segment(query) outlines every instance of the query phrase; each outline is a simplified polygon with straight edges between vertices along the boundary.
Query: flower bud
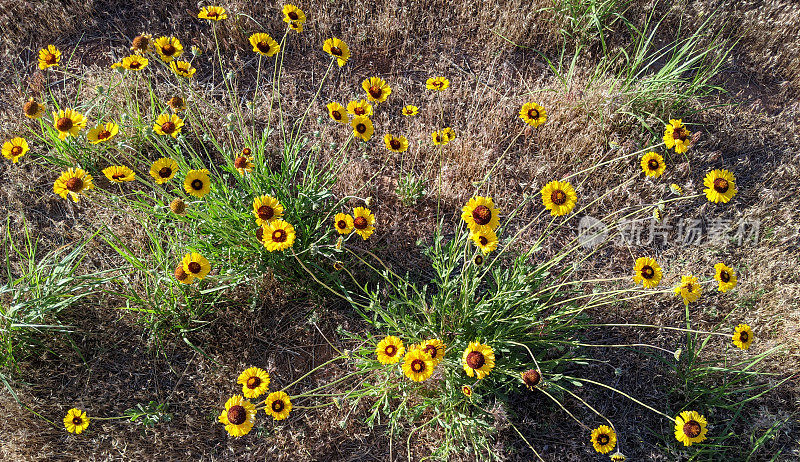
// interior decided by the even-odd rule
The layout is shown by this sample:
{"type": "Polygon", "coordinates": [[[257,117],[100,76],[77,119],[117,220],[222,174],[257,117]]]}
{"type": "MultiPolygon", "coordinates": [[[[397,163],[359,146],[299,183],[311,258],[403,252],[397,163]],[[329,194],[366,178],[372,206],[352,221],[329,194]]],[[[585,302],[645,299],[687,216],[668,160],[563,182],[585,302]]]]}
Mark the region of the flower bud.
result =
{"type": "Polygon", "coordinates": [[[170,208],[172,211],[174,213],[182,216],[186,214],[186,205],[183,200],[179,198],[175,198],[170,204],[170,208]]]}

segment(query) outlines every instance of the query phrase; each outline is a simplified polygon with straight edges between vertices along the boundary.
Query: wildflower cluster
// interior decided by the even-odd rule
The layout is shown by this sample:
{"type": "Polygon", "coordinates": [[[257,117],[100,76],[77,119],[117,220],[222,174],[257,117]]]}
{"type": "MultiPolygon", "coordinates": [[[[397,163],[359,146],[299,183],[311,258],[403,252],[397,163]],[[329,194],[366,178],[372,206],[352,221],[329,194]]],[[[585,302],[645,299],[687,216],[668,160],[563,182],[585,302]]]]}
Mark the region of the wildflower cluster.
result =
{"type": "MultiPolygon", "coordinates": [[[[369,199],[348,196],[334,202],[330,187],[337,179],[333,167],[320,167],[319,147],[300,136],[305,115],[293,127],[282,126],[280,149],[271,147],[271,112],[260,135],[242,120],[241,111],[255,112],[250,102],[226,117],[231,140],[217,137],[203,114],[208,106],[195,86],[199,69],[178,37],[141,34],[133,39],[129,53],[111,66],[133,85],[169,80],[179,90],[166,99],[151,92],[151,107],[133,117],[93,112],[97,104],[63,108],[53,101],[52,122],[43,120],[48,107],[31,97],[21,105],[24,116],[40,127],[35,143],[17,135],[3,143],[2,156],[16,165],[29,152],[54,148],[61,171],[52,184],[54,194],[78,204],[81,199],[132,209],[143,219],[145,234],[154,230],[150,255],[142,259],[118,244],[115,249],[149,278],[155,295],[150,300],[129,283],[125,297],[154,313],[161,304],[209,306],[203,286],[220,290],[270,274],[279,280],[291,280],[305,290],[324,290],[347,301],[381,339],[341,329],[341,334],[357,347],[321,365],[286,387],[270,393],[271,375],[258,367],[247,368],[237,378],[241,393],[229,397],[217,419],[234,438],[250,434],[261,410],[278,422],[305,408],[302,400],[332,396],[318,393],[324,387],[342,384],[351,388],[335,395],[332,406],[367,397],[375,400],[367,424],[388,416],[392,429],[402,420],[421,425],[447,421],[444,439],[461,443],[490,432],[488,400],[505,404],[510,393],[541,393],[566,411],[562,396],[578,397],[574,386],[595,385],[614,391],[669,420],[676,440],[686,447],[707,440],[709,421],[695,410],[681,410],[677,416],[666,414],[606,384],[580,377],[576,372],[585,362],[581,353],[594,346],[582,342],[582,332],[595,327],[663,328],[657,325],[589,323],[593,310],[623,300],[675,293],[687,307],[700,299],[705,285],[716,283],[719,293],[737,288],[737,270],[719,261],[706,281],[685,273],[674,288],[660,290],[673,275],[652,256],[638,256],[623,276],[593,279],[577,276],[580,235],[570,239],[571,220],[606,196],[588,198],[578,175],[589,175],[603,164],[538,185],[536,194],[514,204],[499,197],[499,208],[483,180],[458,211],[441,216],[426,252],[434,274],[401,275],[368,250],[355,246],[382,232],[369,199]],[[311,391],[290,396],[287,391],[306,376],[338,360],[356,370],[311,391]],[[525,206],[539,213],[526,224],[513,219],[525,206]],[[550,257],[539,256],[544,241],[561,239],[550,257]],[[530,229],[544,229],[531,246],[520,237],[530,229]],[[320,262],[335,259],[332,273],[320,262]],[[433,409],[437,417],[421,424],[433,409]]],[[[344,104],[328,101],[324,109],[336,127],[348,127],[349,137],[336,159],[354,139],[368,144],[375,134],[374,116],[392,95],[392,85],[380,76],[360,77],[360,96],[344,104]]],[[[662,142],[619,157],[610,162],[637,160],[649,182],[668,175],[668,149],[684,155],[698,139],[678,118],[666,123],[662,142]]],[[[286,41],[307,26],[307,13],[292,4],[282,8],[285,30],[280,42],[262,30],[249,35],[249,44],[259,63],[254,99],[259,96],[262,60],[275,68],[273,88],[277,92],[286,41]]],[[[611,421],[587,404],[606,425],[582,425],[593,449],[615,461],[625,460],[619,448],[626,435],[618,433],[611,421]]],[[[736,177],[728,170],[716,169],[705,175],[703,192],[709,203],[728,203],[737,193],[736,177]]],[[[519,131],[548,130],[558,112],[531,101],[520,101],[519,131]]],[[[688,327],[671,329],[693,335],[725,336],[740,350],[750,349],[755,337],[749,324],[736,325],[733,334],[695,330],[688,327]]],[[[344,40],[331,36],[321,44],[330,59],[328,72],[351,61],[351,49],[344,40]]],[[[457,132],[441,119],[426,144],[441,152],[451,148],[457,132]]],[[[407,135],[394,132],[377,137],[388,152],[404,155],[411,147],[407,135]]],[[[57,72],[63,54],[51,44],[39,52],[38,66],[48,72],[57,72]]],[[[63,419],[66,430],[77,434],[86,430],[91,419],[82,411],[72,408],[63,419]]],[[[217,22],[229,18],[223,6],[202,7],[196,17],[209,23],[216,42],[217,22]]],[[[438,98],[452,85],[448,77],[432,76],[424,84],[438,98]]],[[[625,209],[608,215],[613,233],[620,213],[652,211],[657,220],[664,209],[660,205],[625,209]]],[[[685,195],[681,185],[665,186],[682,202],[702,195],[685,195]]],[[[409,103],[400,109],[402,116],[415,117],[421,109],[409,103]]],[[[225,71],[226,84],[235,78],[225,71]]]]}
{"type": "MultiPolygon", "coordinates": [[[[500,213],[492,197],[474,195],[461,209],[461,220],[468,232],[467,237],[458,233],[446,244],[438,233],[430,253],[437,276],[431,283],[438,289],[432,298],[404,277],[390,272],[383,275],[393,289],[387,302],[378,292],[366,291],[367,304],[352,302],[356,310],[374,314],[376,320],[390,320],[397,333],[385,337],[376,344],[374,354],[380,365],[396,367],[409,382],[435,382],[426,389],[435,388],[434,398],[420,390],[421,406],[408,410],[411,415],[431,407],[442,412],[454,400],[453,389],[460,391],[465,406],[452,409],[461,416],[466,412],[480,412],[480,408],[472,407],[476,390],[488,397],[511,386],[507,377],[515,377],[527,390],[542,392],[558,402],[547,388],[571,394],[564,379],[610,387],[591,380],[567,375],[564,368],[569,358],[553,361],[547,358],[545,345],[555,345],[568,340],[582,328],[573,316],[592,308],[614,302],[614,298],[624,293],[640,293],[637,297],[669,292],[656,290],[666,276],[656,259],[644,256],[637,258],[633,266],[633,281],[645,289],[609,290],[598,304],[594,295],[578,296],[557,301],[563,296],[553,288],[585,283],[582,279],[553,285],[544,276],[556,262],[578,249],[574,241],[551,261],[531,267],[523,263],[535,247],[512,262],[510,269],[504,269],[503,255],[517,240],[519,232],[503,243],[499,231],[503,229],[500,213]],[[468,265],[464,245],[471,241],[479,251],[468,265]],[[485,270],[482,266],[485,256],[500,249],[499,254],[485,270]],[[498,300],[498,294],[513,294],[523,299],[498,300]],[[526,324],[516,331],[509,327],[510,319],[526,324]],[[407,306],[419,306],[419,313],[408,312],[407,306]],[[538,332],[534,342],[528,334],[530,328],[538,332]],[[515,277],[527,281],[520,285],[514,284],[515,277]],[[496,354],[498,347],[503,352],[501,360],[496,354]],[[490,375],[495,368],[500,370],[500,375],[490,375]],[[542,313],[547,313],[546,322],[541,319],[542,313]],[[408,337],[409,346],[400,337],[408,337]],[[579,308],[570,302],[583,304],[579,308]]],[[[549,182],[540,191],[541,205],[554,219],[562,217],[567,221],[581,200],[570,180],[574,176],[549,182]]],[[[714,279],[702,282],[693,276],[684,276],[674,291],[687,303],[698,301],[703,285],[716,281],[720,293],[735,288],[737,281],[734,269],[722,263],[716,263],[714,279]]],[[[708,421],[696,411],[683,411],[675,418],[645,405],[675,424],[675,439],[687,446],[705,441],[708,421]]],[[[594,449],[615,461],[626,460],[619,448],[620,439],[611,421],[604,419],[609,423],[590,430],[589,439],[594,449]]],[[[728,202],[718,195],[727,194],[729,200],[736,192],[732,174],[724,173],[727,184],[715,180],[722,174],[715,171],[706,177],[706,198],[712,202],[728,202]]],[[[387,369],[383,384],[375,386],[381,390],[379,404],[408,393],[406,385],[393,379],[395,369],[387,369]]],[[[659,178],[667,169],[664,158],[650,146],[639,162],[648,177],[659,178]]],[[[523,105],[519,117],[527,124],[537,128],[547,120],[547,111],[540,105],[530,102],[523,105]]],[[[735,347],[748,349],[754,337],[749,326],[741,323],[732,335],[714,332],[709,334],[730,337],[735,347]]],[[[345,232],[351,227],[349,215],[339,214],[336,218],[336,231],[345,232]]],[[[673,184],[670,189],[683,200],[698,196],[683,196],[682,188],[673,184]]],[[[689,136],[688,132],[673,132],[674,137],[689,136]]],[[[429,81],[429,89],[439,89],[435,81],[429,81]]],[[[338,107],[333,107],[332,118],[336,119],[338,107]]],[[[549,227],[540,240],[551,233],[549,227]]],[[[509,213],[514,215],[522,204],[509,213]]],[[[456,421],[455,414],[446,421],[456,421]]],[[[375,320],[375,326],[386,324],[375,320]]],[[[458,433],[455,425],[450,431],[458,433]]]]}
{"type": "Polygon", "coordinates": [[[239,437],[246,435],[252,430],[258,411],[262,410],[276,421],[286,419],[292,410],[291,398],[283,391],[275,391],[268,394],[265,399],[254,405],[251,400],[269,392],[270,376],[266,371],[256,367],[250,367],[240,374],[236,382],[242,385],[242,395],[231,396],[225,403],[225,410],[218,416],[218,421],[225,426],[225,430],[232,436],[239,437]]]}

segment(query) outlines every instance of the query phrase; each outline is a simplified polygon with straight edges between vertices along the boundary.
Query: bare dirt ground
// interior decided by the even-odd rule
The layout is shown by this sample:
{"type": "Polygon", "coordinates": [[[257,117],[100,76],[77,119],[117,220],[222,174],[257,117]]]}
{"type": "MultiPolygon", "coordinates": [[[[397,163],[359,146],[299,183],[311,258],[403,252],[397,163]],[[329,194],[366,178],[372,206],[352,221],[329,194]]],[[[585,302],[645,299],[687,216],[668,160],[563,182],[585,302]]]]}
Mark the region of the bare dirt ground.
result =
{"type": "MultiPolygon", "coordinates": [[[[158,350],[146,329],[115,300],[96,296],[67,314],[65,321],[79,328],[70,338],[82,354],[63,344],[27,363],[12,385],[21,403],[57,424],[52,426],[19,405],[7,391],[0,393],[5,418],[0,421],[0,459],[7,460],[373,460],[421,460],[436,443],[434,437],[388,439],[382,427],[366,428],[358,411],[347,418],[339,409],[298,412],[282,425],[258,428],[258,437],[232,440],[215,420],[241,369],[252,364],[262,365],[288,383],[331,355],[323,336],[306,321],[314,310],[321,315],[321,329],[331,339],[337,325],[360,329],[345,307],[327,302],[317,305],[271,285],[255,306],[234,295],[189,338],[203,349],[204,357],[179,339],[167,339],[158,350]],[[172,419],[151,429],[117,420],[93,422],[93,432],[80,438],[66,434],[59,420],[72,405],[91,409],[95,415],[121,415],[124,410],[148,401],[169,402],[172,419]]],[[[448,75],[453,85],[443,97],[443,114],[458,133],[439,172],[443,202],[455,211],[473,192],[472,182],[480,179],[508,145],[518,108],[529,89],[557,89],[535,95],[552,117],[542,129],[515,142],[492,181],[490,193],[502,204],[512,204],[548,181],[608,152],[612,143],[640,148],[643,138],[639,126],[610,117],[616,96],[586,82],[602,51],[595,42],[588,47],[568,88],[560,84],[535,50],[556,59],[564,20],[543,0],[478,4],[418,1],[347,3],[313,1],[298,4],[310,16],[306,31],[288,47],[283,92],[290,101],[310,100],[328,58],[320,51],[323,40],[332,35],[343,38],[353,51],[352,61],[323,88],[318,114],[328,100],[346,101],[360,94],[360,80],[378,74],[394,85],[389,108],[376,116],[376,125],[419,134],[420,166],[436,155],[425,143],[436,123],[437,110],[427,110],[413,120],[401,120],[398,110],[404,103],[433,108],[432,96],[424,93],[424,80],[433,75],[448,75]],[[506,39],[529,48],[512,47],[506,39]]],[[[800,7],[791,1],[725,2],[706,0],[673,3],[634,1],[624,15],[637,22],[654,10],[667,16],[660,35],[695,29],[714,11],[713,27],[738,42],[714,82],[726,90],[700,102],[688,102],[702,111],[684,116],[704,135],[686,157],[668,157],[668,181],[686,185],[687,192],[700,192],[697,177],[716,167],[736,171],[740,194],[729,204],[712,212],[732,220],[760,220],[760,241],[754,245],[725,241],[690,246],[662,245],[653,249],[671,274],[703,273],[720,258],[737,264],[741,281],[733,297],[716,297],[691,308],[697,327],[715,326],[734,308],[731,324],[747,321],[756,328],[758,352],[784,342],[788,349],[768,362],[767,369],[787,376],[800,372],[800,278],[797,271],[800,242],[800,101],[800,7]]],[[[35,53],[49,42],[75,52],[69,66],[88,70],[88,89],[109,76],[108,66],[123,54],[136,34],[174,35],[207,51],[214,48],[206,27],[196,19],[197,7],[193,2],[69,1],[20,2],[1,0],[0,23],[4,24],[0,62],[0,129],[4,138],[12,134],[20,118],[20,104],[37,88],[35,53]]],[[[46,250],[71,242],[109,221],[135,238],[138,224],[88,207],[75,214],[52,190],[52,171],[38,164],[15,167],[0,162],[0,218],[11,217],[12,233],[18,233],[23,216],[46,250]]],[[[408,269],[425,263],[414,243],[435,227],[435,197],[404,208],[394,191],[400,172],[400,156],[387,158],[379,145],[369,152],[352,152],[351,166],[339,180],[337,193],[356,191],[384,164],[379,180],[367,185],[380,226],[374,246],[394,264],[408,269]]],[[[538,395],[513,396],[519,426],[546,461],[596,461],[582,429],[538,395]]],[[[746,426],[754,431],[780,420],[786,423],[753,459],[800,460],[800,387],[795,378],[754,403],[746,426]]],[[[638,406],[596,389],[591,398],[628,438],[622,450],[633,460],[682,460],[649,432],[669,434],[670,428],[638,406]]],[[[597,353],[608,365],[591,367],[586,371],[651,404],[666,399],[664,370],[646,356],[631,352],[605,351],[597,353]],[[624,367],[624,375],[609,378],[614,367],[624,367]]],[[[222,47],[242,64],[242,74],[252,75],[254,65],[246,40],[251,31],[283,31],[279,5],[232,0],[223,5],[230,11],[250,15],[223,23],[220,33],[222,47]]],[[[649,304],[624,304],[596,313],[609,321],[680,325],[684,308],[666,295],[649,304]]],[[[510,460],[533,460],[531,453],[498,413],[496,453],[510,460]]],[[[605,254],[596,267],[610,277],[628,274],[636,246],[605,254]]],[[[672,345],[676,338],[663,333],[603,331],[590,336],[672,345]]],[[[606,183],[637,174],[639,166],[634,160],[588,181],[586,191],[602,190],[606,183]]],[[[698,202],[668,211],[670,217],[708,219],[711,207],[698,202]]],[[[104,268],[118,263],[98,243],[86,264],[104,268]]],[[[640,201],[651,201],[657,186],[647,182],[637,186],[640,201]]],[[[628,37],[618,29],[608,31],[611,46],[626,47],[628,37]]],[[[327,142],[337,138],[314,119],[309,124],[327,142]]],[[[198,74],[213,67],[207,52],[199,61],[198,74]]],[[[575,412],[583,412],[579,403],[566,403],[575,412]]],[[[629,200],[623,193],[608,206],[629,200]]]]}

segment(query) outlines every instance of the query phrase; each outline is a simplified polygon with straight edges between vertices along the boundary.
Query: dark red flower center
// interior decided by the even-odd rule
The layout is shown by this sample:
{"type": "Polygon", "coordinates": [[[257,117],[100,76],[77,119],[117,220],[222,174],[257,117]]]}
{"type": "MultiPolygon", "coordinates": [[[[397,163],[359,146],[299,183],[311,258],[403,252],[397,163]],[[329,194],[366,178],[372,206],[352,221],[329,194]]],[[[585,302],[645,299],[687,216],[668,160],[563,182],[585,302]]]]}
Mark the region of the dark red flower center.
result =
{"type": "Polygon", "coordinates": [[[392,138],[390,142],[390,144],[391,148],[397,150],[401,148],[402,144],[400,140],[396,138],[392,138]]]}
{"type": "Polygon", "coordinates": [[[480,369],[485,363],[485,358],[484,354],[478,351],[472,351],[467,355],[466,362],[468,366],[473,369],[480,369]]]}
{"type": "Polygon", "coordinates": [[[144,51],[148,49],[149,45],[149,39],[144,36],[140,35],[133,38],[132,45],[135,50],[144,51]]]}
{"type": "Polygon", "coordinates": [[[65,187],[70,191],[75,193],[80,192],[84,186],[84,182],[81,178],[73,177],[68,179],[65,183],[65,187]]]}
{"type": "Polygon", "coordinates": [[[691,293],[693,289],[693,284],[691,283],[687,283],[684,287],[686,291],[691,293]]]}
{"type": "Polygon", "coordinates": [[[486,246],[487,245],[489,241],[488,240],[485,236],[479,236],[479,241],[482,246],[486,246]]]}
{"type": "Polygon", "coordinates": [[[528,110],[528,117],[531,119],[535,120],[539,118],[540,114],[538,110],[534,108],[532,108],[528,110]]]}
{"type": "Polygon", "coordinates": [[[45,57],[45,59],[44,59],[47,64],[56,64],[57,62],[57,60],[56,55],[48,52],[45,57]]]}
{"type": "Polygon", "coordinates": [[[31,116],[35,116],[39,111],[39,104],[34,101],[29,101],[25,103],[24,102],[23,109],[26,115],[31,116]]]}
{"type": "Polygon", "coordinates": [[[354,218],[354,227],[358,229],[363,229],[367,228],[368,224],[368,222],[366,218],[362,216],[361,216],[354,218]]]}
{"type": "Polygon", "coordinates": [[[176,124],[171,121],[167,121],[161,125],[161,130],[166,134],[170,134],[174,132],[176,128],[176,124]]]}
{"type": "Polygon", "coordinates": [[[697,421],[691,420],[684,424],[683,429],[684,434],[690,438],[695,438],[699,436],[702,430],[701,426],[697,421]]]}
{"type": "Polygon", "coordinates": [[[272,232],[272,240],[275,242],[281,243],[286,241],[287,239],[287,233],[283,229],[279,229],[272,232]]]}
{"type": "Polygon", "coordinates": [[[387,345],[384,350],[384,352],[387,356],[392,357],[396,354],[398,350],[396,346],[394,345],[387,345]]]}
{"type": "Polygon", "coordinates": [[[479,266],[483,264],[484,259],[483,256],[479,255],[476,255],[474,259],[474,263],[479,266]]]}
{"type": "Polygon", "coordinates": [[[597,436],[597,443],[602,446],[609,444],[610,440],[610,438],[608,434],[602,433],[597,436]]]}
{"type": "Polygon", "coordinates": [[[228,411],[227,416],[230,423],[234,425],[239,425],[243,423],[247,420],[247,413],[244,407],[240,405],[236,405],[231,407],[228,411]]]}
{"type": "Polygon", "coordinates": [[[428,353],[431,357],[435,359],[437,355],[438,351],[438,350],[436,346],[431,344],[427,344],[423,349],[422,351],[428,353]]]}
{"type": "Polygon", "coordinates": [[[182,108],[184,104],[184,100],[182,98],[178,97],[174,97],[169,100],[169,105],[174,109],[178,108],[182,108]]]}
{"type": "Polygon", "coordinates": [[[270,206],[266,205],[263,205],[258,208],[258,215],[260,219],[265,220],[269,220],[273,218],[275,214],[274,208],[270,206]]]}
{"type": "Polygon", "coordinates": [[[645,279],[650,279],[654,277],[655,273],[654,269],[651,266],[647,265],[643,267],[642,268],[640,274],[645,279]]]}
{"type": "Polygon", "coordinates": [[[263,227],[260,227],[256,229],[255,232],[256,237],[259,242],[263,242],[263,235],[264,231],[263,227]]]}
{"type": "Polygon", "coordinates": [[[656,159],[650,159],[648,162],[648,168],[651,170],[658,170],[660,164],[659,163],[656,159]]]}
{"type": "Polygon", "coordinates": [[[275,400],[277,401],[273,401],[271,405],[271,410],[272,408],[273,412],[279,413],[284,410],[285,406],[285,403],[281,400],[275,400]]]}
{"type": "Polygon", "coordinates": [[[541,374],[537,370],[531,369],[523,373],[523,380],[525,384],[529,387],[534,387],[540,383],[541,379],[541,374]]]}
{"type": "Polygon", "coordinates": [[[117,180],[118,180],[125,177],[126,175],[122,173],[119,173],[112,175],[112,179],[117,180]]]}
{"type": "Polygon", "coordinates": [[[331,48],[331,54],[335,56],[342,56],[343,52],[342,51],[339,47],[333,46],[331,48]]]}
{"type": "Polygon", "coordinates": [[[410,367],[413,372],[420,373],[426,370],[426,365],[424,361],[419,359],[414,359],[416,360],[413,360],[410,367]]]}
{"type": "Polygon", "coordinates": [[[289,20],[290,19],[294,21],[299,19],[299,15],[294,11],[292,11],[288,13],[289,20]]]}
{"type": "Polygon", "coordinates": [[[551,193],[551,201],[556,205],[560,205],[558,206],[565,204],[567,201],[567,195],[564,191],[560,190],[556,190],[551,193]]]}
{"type": "Polygon", "coordinates": [[[723,194],[727,192],[730,186],[729,182],[726,179],[722,178],[716,178],[713,183],[713,189],[718,192],[718,193],[723,194]]]}
{"type": "Polygon", "coordinates": [[[720,272],[720,278],[723,282],[727,283],[730,281],[731,277],[730,273],[724,270],[720,272]]]}
{"type": "Polygon", "coordinates": [[[11,152],[12,156],[17,156],[21,154],[23,149],[21,146],[14,146],[11,148],[11,152]]]}
{"type": "Polygon", "coordinates": [[[137,60],[132,60],[129,64],[129,68],[132,69],[138,69],[142,66],[142,62],[141,62],[137,60]]]}
{"type": "Polygon", "coordinates": [[[364,123],[360,123],[356,125],[356,131],[361,134],[365,133],[367,131],[367,127],[364,123]]]}
{"type": "Polygon", "coordinates": [[[71,118],[67,117],[62,117],[57,120],[56,124],[56,128],[60,131],[64,132],[69,130],[73,127],[74,123],[71,118]]]}
{"type": "Polygon", "coordinates": [[[247,379],[246,384],[247,388],[252,389],[250,390],[255,389],[259,387],[261,383],[261,379],[257,376],[252,376],[247,379]]]}
{"type": "Polygon", "coordinates": [[[673,138],[676,139],[680,139],[681,141],[685,141],[688,136],[688,132],[682,127],[678,127],[673,129],[673,138]]]}
{"type": "Polygon", "coordinates": [[[167,44],[161,47],[162,54],[166,55],[167,56],[171,56],[176,53],[177,50],[175,46],[170,43],[167,43],[167,44]]]}
{"type": "Polygon", "coordinates": [[[438,87],[443,87],[444,83],[443,81],[439,80],[435,80],[432,84],[433,86],[438,87]]]}
{"type": "Polygon", "coordinates": [[[82,419],[80,418],[81,417],[75,416],[72,420],[73,425],[78,426],[80,426],[82,423],[82,419]]]}
{"type": "Polygon", "coordinates": [[[159,176],[162,178],[167,178],[171,176],[172,174],[172,169],[168,167],[162,167],[158,172],[159,176]]]}
{"type": "Polygon", "coordinates": [[[250,156],[252,152],[250,148],[245,147],[245,148],[242,149],[242,151],[241,155],[244,156],[250,156]]]}
{"type": "Polygon", "coordinates": [[[749,339],[749,333],[746,331],[742,331],[741,333],[740,331],[739,337],[741,342],[746,343],[749,339]]]}
{"type": "Polygon", "coordinates": [[[111,132],[108,131],[104,129],[105,130],[101,130],[97,135],[97,138],[101,140],[104,140],[110,137],[111,136],[111,132]]]}
{"type": "Polygon", "coordinates": [[[473,218],[476,223],[481,226],[486,225],[491,222],[492,216],[492,211],[488,207],[483,205],[479,205],[473,210],[472,215],[473,218]]]}
{"type": "Polygon", "coordinates": [[[266,54],[270,51],[271,47],[266,41],[261,41],[256,44],[256,48],[261,52],[266,54]]]}
{"type": "Polygon", "coordinates": [[[210,11],[208,12],[207,13],[207,17],[211,19],[217,18],[220,15],[215,11],[210,11]]]}
{"type": "MultiPolygon", "coordinates": [[[[343,116],[342,115],[339,110],[334,110],[330,112],[332,116],[335,120],[341,120],[343,116]]],[[[358,109],[356,109],[356,113],[358,113],[358,109]]]]}
{"type": "Polygon", "coordinates": [[[340,229],[345,229],[347,228],[347,224],[345,220],[341,220],[337,221],[337,227],[340,229]]]}
{"type": "Polygon", "coordinates": [[[197,262],[191,262],[188,264],[188,268],[191,273],[196,274],[200,273],[200,272],[202,268],[201,264],[197,262]]]}
{"type": "Polygon", "coordinates": [[[246,168],[248,163],[248,159],[247,158],[243,156],[238,156],[234,161],[234,167],[238,169],[242,169],[246,168]]]}
{"type": "Polygon", "coordinates": [[[381,88],[377,86],[374,85],[370,86],[368,91],[371,96],[375,99],[379,99],[382,95],[382,88],[381,88]]]}
{"type": "Polygon", "coordinates": [[[203,189],[204,185],[203,181],[199,179],[194,179],[191,183],[191,187],[195,190],[199,191],[203,189]]]}

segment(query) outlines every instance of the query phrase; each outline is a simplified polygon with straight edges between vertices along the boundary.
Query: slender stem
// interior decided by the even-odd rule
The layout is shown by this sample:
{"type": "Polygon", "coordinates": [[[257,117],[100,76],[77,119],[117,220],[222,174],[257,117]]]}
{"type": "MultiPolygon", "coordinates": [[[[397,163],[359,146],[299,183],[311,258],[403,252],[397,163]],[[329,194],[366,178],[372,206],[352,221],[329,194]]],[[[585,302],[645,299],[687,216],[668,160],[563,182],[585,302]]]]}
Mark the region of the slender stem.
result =
{"type": "Polygon", "coordinates": [[[589,344],[578,342],[568,341],[564,341],[552,340],[553,343],[561,343],[573,345],[577,346],[602,348],[603,347],[613,348],[628,347],[643,347],[655,349],[667,353],[671,354],[675,354],[675,351],[667,349],[653,345],[647,344],[589,344]]]}
{"type": "MultiPolygon", "coordinates": [[[[106,420],[110,420],[129,419],[130,417],[131,416],[127,416],[123,415],[123,416],[102,417],[98,417],[90,416],[90,420],[95,420],[99,421],[106,420]]],[[[145,415],[144,413],[140,415],[145,415]]]]}
{"type": "Polygon", "coordinates": [[[544,389],[540,387],[536,388],[547,396],[553,401],[565,412],[582,427],[587,430],[591,432],[591,428],[576,417],[554,397],[544,389]]]}
{"type": "Polygon", "coordinates": [[[294,256],[299,265],[318,283],[327,289],[332,293],[337,296],[352,304],[354,304],[362,308],[368,308],[367,306],[360,304],[349,298],[341,294],[323,282],[312,272],[304,265],[297,255],[292,250],[292,256],[294,256]]]}
{"type": "Polygon", "coordinates": [[[508,422],[512,425],[511,426],[520,437],[533,452],[536,456],[541,462],[545,462],[539,454],[534,448],[531,444],[522,434],[512,422],[508,422]]]}
{"type": "Polygon", "coordinates": [[[588,279],[584,279],[569,281],[551,286],[547,286],[547,288],[536,293],[532,295],[534,296],[539,295],[546,292],[551,292],[555,289],[571,285],[589,283],[604,282],[621,281],[626,280],[630,280],[633,278],[630,276],[619,276],[621,277],[608,278],[588,279]]]}
{"type": "Polygon", "coordinates": [[[647,151],[650,151],[664,144],[663,141],[662,143],[644,148],[641,150],[613,158],[607,161],[601,162],[593,165],[583,170],[577,172],[564,178],[563,181],[566,181],[571,178],[586,172],[594,170],[598,168],[609,164],[618,160],[625,159],[647,151]]]}
{"type": "MultiPolygon", "coordinates": [[[[327,382],[323,385],[318,387],[311,390],[306,391],[300,394],[292,396],[293,399],[304,397],[308,397],[314,395],[316,391],[326,388],[343,381],[355,375],[359,375],[365,372],[372,372],[375,370],[383,368],[381,367],[373,367],[372,369],[364,370],[360,370],[352,372],[333,381],[327,382]]],[[[347,394],[351,392],[349,392],[342,394],[347,394]]]]}
{"type": "MultiPolygon", "coordinates": [[[[259,95],[259,91],[260,77],[262,61],[263,56],[259,52],[258,57],[258,62],[257,69],[256,82],[254,94],[252,100],[252,108],[251,112],[255,112],[256,102],[259,95]]],[[[249,148],[256,148],[253,144],[255,139],[256,131],[256,124],[253,124],[252,136],[249,141],[249,148]]]]}
{"type": "Polygon", "coordinates": [[[494,164],[487,172],[483,179],[477,184],[474,194],[477,194],[479,190],[489,179],[494,170],[500,163],[504,159],[506,155],[514,144],[517,139],[524,133],[525,128],[521,128],[517,133],[503,152],[498,158],[494,164]]]}
{"type": "Polygon", "coordinates": [[[291,137],[291,141],[294,145],[299,139],[302,126],[311,108],[316,101],[320,94],[324,83],[332,68],[335,62],[335,59],[329,63],[326,72],[321,80],[316,92],[307,107],[299,121],[296,123],[297,127],[297,131],[295,135],[291,137]]]}
{"type": "Polygon", "coordinates": [[[590,379],[580,378],[565,375],[564,377],[568,379],[590,383],[597,385],[615,392],[648,409],[666,418],[671,421],[674,421],[674,418],[654,408],[611,386],[590,379]]]}
{"type": "MultiPolygon", "coordinates": [[[[337,356],[317,366],[293,382],[286,386],[281,389],[286,390],[290,388],[308,376],[315,372],[319,369],[327,365],[344,358],[341,356],[337,356]]],[[[267,401],[265,400],[260,403],[261,405],[267,401]]]]}
{"type": "Polygon", "coordinates": [[[730,334],[728,334],[717,332],[703,331],[691,329],[663,326],[643,324],[620,324],[609,323],[605,324],[587,324],[583,326],[588,327],[642,327],[677,331],[702,334],[722,336],[723,337],[730,337],[730,334]]]}
{"type": "Polygon", "coordinates": [[[322,331],[316,323],[313,323],[314,326],[320,334],[325,339],[326,343],[340,355],[345,356],[327,337],[322,331]]]}
{"type": "Polygon", "coordinates": [[[556,383],[553,383],[552,385],[566,392],[579,401],[585,406],[597,415],[606,421],[613,430],[615,428],[612,422],[608,418],[598,411],[579,396],[567,388],[563,387],[556,383]]]}
{"type": "Polygon", "coordinates": [[[313,406],[295,406],[293,405],[292,409],[304,409],[306,410],[323,408],[331,406],[336,404],[336,403],[332,401],[330,402],[313,406]]]}
{"type": "Polygon", "coordinates": [[[411,446],[411,439],[414,433],[423,429],[434,422],[440,417],[442,413],[440,412],[434,416],[429,420],[423,424],[412,429],[409,433],[407,440],[407,448],[408,460],[411,461],[412,459],[412,452],[410,448],[411,446]]]}
{"type": "Polygon", "coordinates": [[[534,354],[533,354],[528,346],[524,344],[512,341],[508,341],[509,344],[512,344],[524,347],[528,352],[534,363],[538,372],[541,374],[541,370],[536,359],[534,354]]]}
{"type": "Polygon", "coordinates": [[[234,96],[233,87],[225,75],[218,38],[216,32],[216,24],[212,24],[212,33],[214,38],[216,49],[216,54],[217,56],[221,74],[231,106],[235,108],[238,116],[237,119],[241,133],[245,132],[244,128],[242,124],[243,118],[241,114],[241,110],[240,105],[237,104],[234,96]]]}

